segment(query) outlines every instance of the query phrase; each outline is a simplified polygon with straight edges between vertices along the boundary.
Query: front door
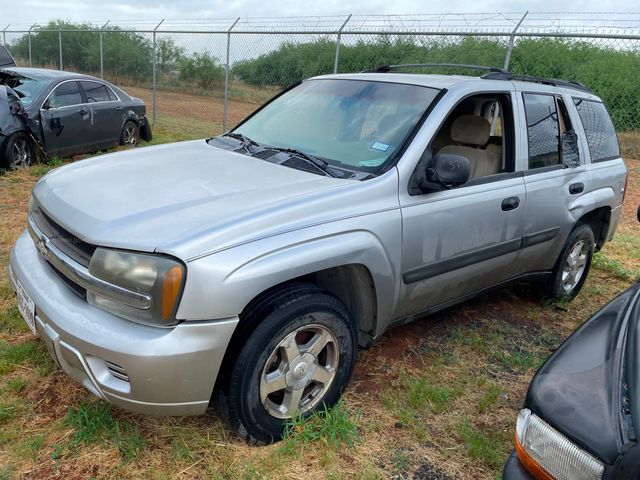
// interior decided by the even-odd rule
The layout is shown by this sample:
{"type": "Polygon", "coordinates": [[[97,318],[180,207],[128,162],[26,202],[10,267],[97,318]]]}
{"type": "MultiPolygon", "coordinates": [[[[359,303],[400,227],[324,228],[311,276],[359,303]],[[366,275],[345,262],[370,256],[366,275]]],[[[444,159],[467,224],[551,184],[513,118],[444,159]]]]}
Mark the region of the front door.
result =
{"type": "Polygon", "coordinates": [[[67,81],[57,85],[44,103],[40,111],[41,121],[44,138],[45,148],[50,156],[56,155],[63,156],[85,152],[88,142],[87,137],[90,120],[90,111],[84,103],[77,81],[67,81]]]}
{"type": "Polygon", "coordinates": [[[494,285],[512,277],[515,269],[513,264],[521,243],[523,215],[526,199],[524,182],[521,173],[515,171],[513,115],[513,104],[511,92],[478,95],[465,99],[455,107],[429,145],[433,155],[446,153],[465,156],[471,161],[473,178],[466,184],[450,189],[409,194],[399,192],[403,223],[402,254],[403,292],[397,317],[410,315],[494,285]]]}

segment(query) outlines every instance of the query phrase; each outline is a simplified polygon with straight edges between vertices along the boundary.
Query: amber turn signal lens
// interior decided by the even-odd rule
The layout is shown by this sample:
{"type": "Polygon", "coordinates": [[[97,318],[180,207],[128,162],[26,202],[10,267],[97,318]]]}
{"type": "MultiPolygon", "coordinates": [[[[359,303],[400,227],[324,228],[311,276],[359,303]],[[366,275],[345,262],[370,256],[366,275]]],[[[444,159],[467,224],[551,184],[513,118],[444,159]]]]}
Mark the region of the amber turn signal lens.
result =
{"type": "Polygon", "coordinates": [[[516,453],[519,459],[523,466],[535,479],[540,480],[555,480],[553,476],[552,476],[547,472],[532,458],[528,454],[523,448],[520,444],[516,434],[514,437],[515,443],[516,453]]]}
{"type": "Polygon", "coordinates": [[[161,312],[163,320],[168,319],[173,313],[176,301],[181,289],[183,270],[180,266],[175,265],[167,271],[163,280],[162,287],[161,312]]]}

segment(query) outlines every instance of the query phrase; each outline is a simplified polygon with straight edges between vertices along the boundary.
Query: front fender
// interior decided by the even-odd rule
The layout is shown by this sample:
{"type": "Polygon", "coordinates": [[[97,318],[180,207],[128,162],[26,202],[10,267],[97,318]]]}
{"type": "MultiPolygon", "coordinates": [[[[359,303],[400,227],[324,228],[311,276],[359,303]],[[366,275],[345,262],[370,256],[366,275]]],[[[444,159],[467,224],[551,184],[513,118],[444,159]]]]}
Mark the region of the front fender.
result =
{"type": "Polygon", "coordinates": [[[313,238],[295,243],[281,244],[283,238],[271,238],[241,246],[190,262],[188,266],[187,283],[177,315],[180,319],[200,320],[238,315],[251,300],[269,288],[301,276],[334,267],[353,264],[363,265],[370,271],[376,291],[378,322],[390,317],[395,305],[398,269],[380,239],[372,233],[364,230],[355,230],[348,232],[313,238]]]}

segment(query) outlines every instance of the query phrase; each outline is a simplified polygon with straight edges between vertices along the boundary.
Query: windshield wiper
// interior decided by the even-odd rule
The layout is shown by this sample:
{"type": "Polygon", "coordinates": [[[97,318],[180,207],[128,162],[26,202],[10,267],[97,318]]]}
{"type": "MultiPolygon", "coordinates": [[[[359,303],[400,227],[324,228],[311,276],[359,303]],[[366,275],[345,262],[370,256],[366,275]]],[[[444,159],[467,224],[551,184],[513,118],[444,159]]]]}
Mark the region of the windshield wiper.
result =
{"type": "Polygon", "coordinates": [[[287,153],[293,156],[295,156],[313,165],[323,171],[327,175],[335,178],[337,176],[329,170],[329,163],[319,158],[294,148],[278,147],[269,147],[269,149],[275,150],[281,152],[287,153]]]}
{"type": "Polygon", "coordinates": [[[249,147],[252,146],[258,147],[259,145],[258,143],[243,134],[234,132],[228,132],[220,136],[224,136],[232,138],[241,141],[245,149],[249,150],[249,147]]]}

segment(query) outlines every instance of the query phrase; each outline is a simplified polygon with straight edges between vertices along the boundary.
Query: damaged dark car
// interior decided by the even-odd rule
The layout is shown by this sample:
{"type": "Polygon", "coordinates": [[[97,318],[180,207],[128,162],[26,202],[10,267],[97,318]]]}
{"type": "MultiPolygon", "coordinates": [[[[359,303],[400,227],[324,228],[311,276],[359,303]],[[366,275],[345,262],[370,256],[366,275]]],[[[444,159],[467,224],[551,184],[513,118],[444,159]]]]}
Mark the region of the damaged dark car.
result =
{"type": "Polygon", "coordinates": [[[152,137],[150,126],[146,118],[146,107],[142,100],[130,96],[114,85],[94,77],[67,72],[36,68],[5,67],[0,69],[0,168],[21,168],[32,164],[40,157],[62,157],[98,151],[121,145],[136,146],[141,139],[150,141],[152,137]]]}
{"type": "Polygon", "coordinates": [[[589,319],[560,346],[535,375],[531,383],[522,409],[518,415],[515,436],[515,449],[504,468],[503,476],[505,480],[557,479],[630,480],[640,478],[640,351],[640,281],[621,294],[589,319]]]}

